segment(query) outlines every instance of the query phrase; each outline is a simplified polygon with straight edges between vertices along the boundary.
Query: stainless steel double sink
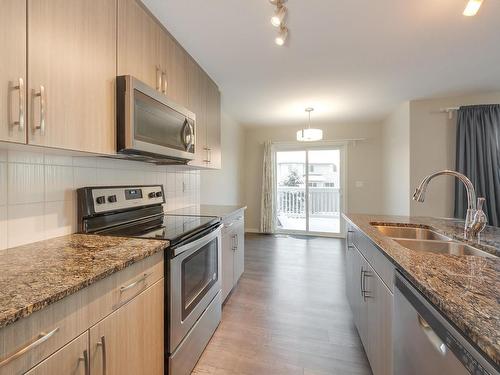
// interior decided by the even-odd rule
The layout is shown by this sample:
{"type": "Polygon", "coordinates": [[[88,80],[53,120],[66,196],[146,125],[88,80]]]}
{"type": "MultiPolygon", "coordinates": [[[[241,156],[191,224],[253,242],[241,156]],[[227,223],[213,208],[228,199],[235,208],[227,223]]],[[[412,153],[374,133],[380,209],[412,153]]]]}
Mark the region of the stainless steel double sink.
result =
{"type": "Polygon", "coordinates": [[[495,257],[495,256],[465,243],[454,240],[453,239],[429,229],[417,227],[390,225],[373,225],[379,232],[393,239],[394,241],[407,248],[414,251],[435,253],[461,256],[465,255],[487,257],[495,257]]]}

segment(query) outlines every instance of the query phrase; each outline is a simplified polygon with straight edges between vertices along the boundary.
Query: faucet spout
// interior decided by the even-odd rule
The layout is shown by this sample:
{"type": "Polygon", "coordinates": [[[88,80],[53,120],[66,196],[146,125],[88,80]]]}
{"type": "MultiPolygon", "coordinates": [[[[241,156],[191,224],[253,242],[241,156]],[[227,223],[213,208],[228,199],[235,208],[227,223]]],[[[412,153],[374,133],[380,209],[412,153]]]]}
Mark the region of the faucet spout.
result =
{"type": "Polygon", "coordinates": [[[438,176],[447,175],[458,178],[465,186],[467,197],[467,212],[465,220],[464,237],[468,239],[476,238],[480,232],[484,227],[486,223],[486,218],[482,209],[482,202],[484,202],[484,198],[480,198],[481,203],[478,210],[476,204],[476,193],[473,185],[469,178],[461,173],[451,170],[442,170],[426,176],[415,190],[413,194],[412,199],[418,202],[424,202],[426,191],[431,180],[438,176]]]}

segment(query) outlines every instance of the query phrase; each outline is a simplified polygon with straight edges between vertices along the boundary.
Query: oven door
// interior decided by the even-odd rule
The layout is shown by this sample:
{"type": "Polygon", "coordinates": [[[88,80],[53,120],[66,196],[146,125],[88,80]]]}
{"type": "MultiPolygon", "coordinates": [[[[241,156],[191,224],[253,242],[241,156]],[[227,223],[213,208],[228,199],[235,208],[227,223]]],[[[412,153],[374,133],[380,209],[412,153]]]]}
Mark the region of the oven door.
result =
{"type": "Polygon", "coordinates": [[[121,76],[117,78],[118,146],[118,152],[129,153],[141,153],[152,156],[156,155],[188,160],[193,160],[195,149],[195,115],[183,107],[171,101],[164,95],[131,76],[121,76]]]}
{"type": "Polygon", "coordinates": [[[169,353],[173,353],[175,349],[193,326],[221,289],[221,230],[219,225],[202,237],[172,250],[175,256],[170,260],[169,275],[170,282],[169,341],[169,353]]]}

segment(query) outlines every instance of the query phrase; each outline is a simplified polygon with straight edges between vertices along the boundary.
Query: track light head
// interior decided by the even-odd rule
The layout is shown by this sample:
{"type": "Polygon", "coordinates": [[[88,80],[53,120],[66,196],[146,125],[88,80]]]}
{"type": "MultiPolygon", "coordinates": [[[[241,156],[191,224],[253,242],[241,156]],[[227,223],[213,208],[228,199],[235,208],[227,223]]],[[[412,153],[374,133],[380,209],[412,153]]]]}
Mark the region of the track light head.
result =
{"type": "Polygon", "coordinates": [[[284,22],[287,12],[287,8],[283,5],[280,4],[276,10],[272,18],[271,19],[271,24],[276,27],[280,27],[284,22]]]}
{"type": "Polygon", "coordinates": [[[275,38],[275,42],[278,46],[282,46],[285,44],[288,34],[288,30],[285,26],[281,26],[280,29],[278,36],[275,38]]]}

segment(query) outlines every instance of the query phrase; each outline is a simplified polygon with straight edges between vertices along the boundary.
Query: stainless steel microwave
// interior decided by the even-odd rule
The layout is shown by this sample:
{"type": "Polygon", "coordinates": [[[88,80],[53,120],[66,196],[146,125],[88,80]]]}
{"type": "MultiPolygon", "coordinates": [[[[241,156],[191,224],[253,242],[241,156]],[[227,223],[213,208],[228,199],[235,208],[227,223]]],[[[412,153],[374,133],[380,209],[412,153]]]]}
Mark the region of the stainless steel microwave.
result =
{"type": "Polygon", "coordinates": [[[162,164],[180,163],[185,164],[194,158],[196,131],[196,119],[195,114],[168,99],[165,95],[135,78],[129,75],[116,77],[117,102],[117,151],[122,157],[162,164]]]}

